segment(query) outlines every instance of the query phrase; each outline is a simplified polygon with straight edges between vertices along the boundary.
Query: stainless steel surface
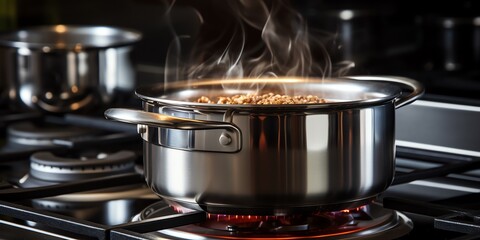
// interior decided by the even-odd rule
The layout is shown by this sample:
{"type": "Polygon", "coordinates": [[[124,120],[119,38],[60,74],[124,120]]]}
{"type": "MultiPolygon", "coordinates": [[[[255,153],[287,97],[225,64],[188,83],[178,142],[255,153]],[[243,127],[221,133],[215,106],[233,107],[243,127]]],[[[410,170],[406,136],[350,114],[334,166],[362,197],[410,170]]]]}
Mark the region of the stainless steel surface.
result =
{"type": "Polygon", "coordinates": [[[140,34],[136,31],[117,28],[106,26],[86,26],[64,25],[55,25],[51,26],[39,26],[3,34],[0,40],[0,45],[10,47],[18,48],[41,49],[46,52],[48,47],[51,50],[74,50],[94,48],[107,48],[128,45],[139,40],[140,34]]]}
{"type": "Polygon", "coordinates": [[[455,152],[459,154],[480,156],[478,152],[480,152],[480,125],[478,120],[480,119],[480,107],[475,106],[436,102],[420,100],[407,107],[398,110],[396,120],[397,139],[404,145],[410,143],[409,147],[424,148],[445,152],[455,152]],[[477,153],[471,153],[472,151],[477,153]]]}
{"type": "Polygon", "coordinates": [[[111,103],[118,91],[131,91],[135,86],[133,69],[129,60],[129,56],[133,43],[137,42],[141,37],[140,33],[131,30],[100,26],[75,26],[56,25],[35,27],[0,35],[0,65],[1,71],[0,80],[8,83],[8,94],[11,101],[25,108],[33,108],[51,112],[72,112],[111,103]]]}
{"type": "Polygon", "coordinates": [[[246,109],[256,109],[260,111],[279,107],[287,109],[322,109],[359,107],[373,105],[396,99],[398,108],[414,100],[425,91],[422,85],[417,82],[407,78],[384,76],[353,76],[349,77],[324,79],[312,78],[285,78],[263,79],[248,79],[188,81],[172,83],[166,87],[160,84],[143,86],[136,89],[136,94],[146,102],[153,102],[180,107],[203,109],[215,109],[224,110],[233,108],[246,109]],[[202,96],[211,97],[240,94],[270,93],[269,92],[291,95],[314,95],[327,99],[328,103],[316,104],[284,104],[274,105],[214,104],[199,103],[195,100],[202,96]],[[401,92],[399,88],[406,88],[410,95],[397,98],[401,92]]]}
{"type": "Polygon", "coordinates": [[[194,130],[217,129],[238,130],[238,128],[231,124],[224,122],[218,121],[209,121],[192,119],[182,118],[154,113],[147,112],[139,110],[124,109],[118,108],[110,108],[105,111],[105,116],[113,120],[131,123],[136,124],[140,124],[155,127],[171,128],[185,130],[194,130]]]}
{"type": "Polygon", "coordinates": [[[383,81],[393,83],[398,83],[402,87],[407,89],[406,93],[402,92],[404,95],[395,99],[395,108],[399,108],[412,102],[419,98],[424,92],[424,87],[416,81],[408,78],[403,77],[391,76],[354,76],[349,78],[357,80],[376,81],[383,81]]]}
{"type": "Polygon", "coordinates": [[[176,117],[168,115],[129,109],[110,108],[105,111],[105,116],[110,119],[129,123],[138,124],[138,131],[145,140],[152,143],[184,150],[208,151],[227,152],[238,152],[241,148],[241,137],[240,130],[234,125],[230,123],[222,121],[211,121],[176,117]],[[178,129],[178,130],[157,130],[157,128],[178,129]],[[147,126],[154,128],[148,131],[147,126]],[[190,131],[177,131],[179,130],[192,130],[190,131]],[[209,138],[212,141],[204,141],[209,138]]]}
{"type": "MultiPolygon", "coordinates": [[[[281,111],[274,113],[237,113],[232,116],[232,123],[239,127],[242,133],[242,149],[234,155],[214,152],[188,151],[153,144],[147,141],[144,144],[144,156],[147,182],[159,195],[168,200],[198,205],[210,212],[220,212],[237,211],[242,208],[262,211],[269,209],[276,214],[298,210],[302,208],[320,206],[326,208],[333,207],[343,208],[355,205],[355,202],[372,198],[387,188],[392,180],[394,172],[394,108],[392,103],[367,108],[305,114],[297,112],[287,113],[281,111]]],[[[175,135],[171,134],[173,130],[149,129],[149,132],[158,132],[171,146],[176,140],[188,144],[194,134],[187,131],[179,132],[175,135]]],[[[209,118],[223,118],[223,114],[208,113],[209,118]]],[[[201,117],[191,113],[192,118],[201,117]]],[[[206,138],[204,141],[215,141],[206,138]]]]}
{"type": "MultiPolygon", "coordinates": [[[[245,212],[280,215],[312,208],[341,209],[364,204],[386,189],[393,179],[395,163],[394,155],[395,141],[395,108],[416,99],[422,94],[421,85],[410,79],[402,86],[411,89],[414,94],[400,95],[401,89],[393,85],[404,80],[391,77],[373,77],[370,82],[366,76],[360,80],[344,79],[325,81],[299,80],[289,81],[272,79],[266,89],[296,90],[298,94],[316,94],[336,101],[324,104],[284,105],[245,105],[199,104],[181,101],[179,99],[190,99],[199,94],[209,96],[212,88],[217,95],[228,93],[218,91],[220,80],[214,85],[197,85],[198,88],[181,90],[152,101],[155,96],[140,95],[144,100],[144,111],[183,118],[230,123],[241,130],[241,149],[234,153],[226,153],[199,151],[185,151],[184,146],[190,146],[202,142],[216,141],[194,131],[148,127],[143,132],[145,173],[147,182],[155,192],[168,201],[211,212],[228,213],[245,212]],[[299,92],[298,85],[304,90],[299,92]]],[[[236,80],[237,84],[250,84],[252,80],[236,80]]],[[[122,119],[116,116],[116,120],[133,123],[132,119],[122,119]]],[[[135,122],[142,125],[146,121],[135,122]]]]}

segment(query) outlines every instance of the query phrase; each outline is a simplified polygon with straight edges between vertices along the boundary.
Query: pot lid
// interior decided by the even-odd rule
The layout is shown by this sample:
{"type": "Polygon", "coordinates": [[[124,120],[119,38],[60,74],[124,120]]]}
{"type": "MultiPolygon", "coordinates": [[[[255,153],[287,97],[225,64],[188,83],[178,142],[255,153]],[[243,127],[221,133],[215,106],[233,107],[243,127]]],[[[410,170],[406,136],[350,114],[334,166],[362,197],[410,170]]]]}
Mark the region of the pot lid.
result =
{"type": "Polygon", "coordinates": [[[148,102],[192,108],[221,109],[223,110],[232,108],[241,109],[292,109],[313,109],[322,108],[326,109],[337,108],[347,108],[376,105],[382,104],[399,98],[402,94],[405,87],[411,87],[411,85],[403,82],[404,78],[382,77],[366,77],[352,77],[321,79],[319,78],[286,78],[264,79],[247,79],[187,81],[177,82],[170,84],[165,89],[164,84],[149,85],[137,88],[136,93],[138,97],[148,102]],[[273,104],[265,105],[243,104],[223,104],[201,103],[196,102],[197,99],[203,96],[213,99],[220,96],[231,96],[239,94],[265,94],[270,92],[276,94],[283,94],[291,96],[305,95],[312,95],[325,99],[327,103],[299,104],[273,104]]]}
{"type": "Polygon", "coordinates": [[[45,52],[57,49],[68,50],[77,50],[95,48],[107,48],[133,44],[141,39],[141,34],[134,30],[104,26],[86,26],[64,25],[53,25],[49,26],[38,26],[0,34],[0,45],[10,47],[36,49],[41,49],[45,52]]]}

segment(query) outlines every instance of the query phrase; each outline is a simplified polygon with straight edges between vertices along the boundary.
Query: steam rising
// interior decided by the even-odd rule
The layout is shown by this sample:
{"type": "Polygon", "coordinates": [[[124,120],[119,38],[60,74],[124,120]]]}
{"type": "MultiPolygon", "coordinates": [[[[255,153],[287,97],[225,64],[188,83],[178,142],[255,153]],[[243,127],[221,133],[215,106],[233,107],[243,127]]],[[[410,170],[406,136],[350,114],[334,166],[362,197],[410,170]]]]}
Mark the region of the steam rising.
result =
{"type": "Polygon", "coordinates": [[[214,78],[219,79],[292,77],[330,77],[334,74],[343,74],[353,65],[349,63],[334,71],[327,51],[319,38],[311,37],[304,18],[290,6],[287,0],[220,0],[216,4],[216,11],[220,11],[219,19],[209,19],[209,15],[199,11],[199,17],[204,21],[187,62],[183,64],[180,58],[182,54],[181,40],[188,40],[183,36],[177,36],[170,47],[168,52],[166,69],[177,69],[175,73],[170,72],[166,73],[165,83],[183,78],[193,80],[214,78]]]}

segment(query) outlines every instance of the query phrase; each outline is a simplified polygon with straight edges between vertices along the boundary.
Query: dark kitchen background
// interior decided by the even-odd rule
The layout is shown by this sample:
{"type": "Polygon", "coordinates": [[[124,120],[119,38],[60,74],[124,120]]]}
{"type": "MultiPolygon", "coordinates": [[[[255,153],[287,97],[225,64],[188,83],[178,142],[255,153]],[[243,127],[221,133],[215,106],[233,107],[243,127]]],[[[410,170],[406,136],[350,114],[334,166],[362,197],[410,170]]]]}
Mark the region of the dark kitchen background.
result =
{"type": "MultiPolygon", "coordinates": [[[[346,60],[355,62],[355,67],[349,70],[348,74],[381,74],[406,76],[422,81],[427,89],[427,97],[441,95],[472,99],[480,98],[480,10],[480,3],[476,1],[444,1],[433,3],[426,1],[338,1],[318,1],[296,0],[291,3],[305,18],[312,33],[321,33],[317,36],[325,44],[333,63],[346,60]]],[[[206,16],[214,16],[220,24],[223,18],[229,17],[221,11],[218,1],[213,0],[190,1],[180,0],[176,2],[170,14],[166,14],[171,1],[153,0],[128,0],[102,1],[90,0],[76,1],[44,0],[0,0],[0,8],[13,4],[12,13],[4,13],[5,19],[1,30],[6,30],[38,25],[63,24],[96,25],[105,25],[131,28],[141,31],[144,37],[135,47],[132,56],[136,71],[136,80],[138,85],[150,82],[162,81],[166,52],[172,41],[174,34],[181,35],[195,36],[199,33],[200,21],[196,9],[206,16]]]]}

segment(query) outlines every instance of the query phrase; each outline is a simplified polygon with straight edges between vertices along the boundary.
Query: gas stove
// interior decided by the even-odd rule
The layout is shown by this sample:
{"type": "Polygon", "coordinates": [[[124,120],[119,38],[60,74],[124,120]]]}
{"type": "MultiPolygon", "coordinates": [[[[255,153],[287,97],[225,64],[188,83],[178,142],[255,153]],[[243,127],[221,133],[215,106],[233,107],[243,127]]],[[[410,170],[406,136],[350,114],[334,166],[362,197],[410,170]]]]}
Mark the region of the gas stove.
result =
{"type": "MultiPolygon", "coordinates": [[[[263,216],[241,215],[207,214],[207,218],[199,223],[181,226],[148,233],[149,238],[160,239],[274,239],[369,239],[373,238],[384,239],[393,239],[404,235],[412,229],[412,222],[403,214],[393,210],[386,209],[377,204],[369,204],[358,208],[327,212],[316,211],[306,214],[299,214],[284,216],[263,216]]],[[[135,216],[134,221],[143,221],[168,216],[179,211],[172,208],[163,202],[158,202],[143,210],[140,214],[135,216]]]]}
{"type": "Polygon", "coordinates": [[[480,128],[475,123],[480,116],[480,105],[450,103],[428,100],[420,100],[398,110],[397,117],[397,163],[395,179],[390,188],[370,203],[356,208],[332,211],[314,211],[306,213],[289,215],[240,215],[210,214],[202,211],[173,207],[156,195],[146,186],[143,174],[142,143],[135,127],[106,120],[101,116],[90,116],[70,114],[56,115],[29,113],[6,112],[1,116],[2,142],[0,154],[0,238],[5,239],[417,239],[421,237],[449,239],[480,239],[480,144],[480,128]]]}

